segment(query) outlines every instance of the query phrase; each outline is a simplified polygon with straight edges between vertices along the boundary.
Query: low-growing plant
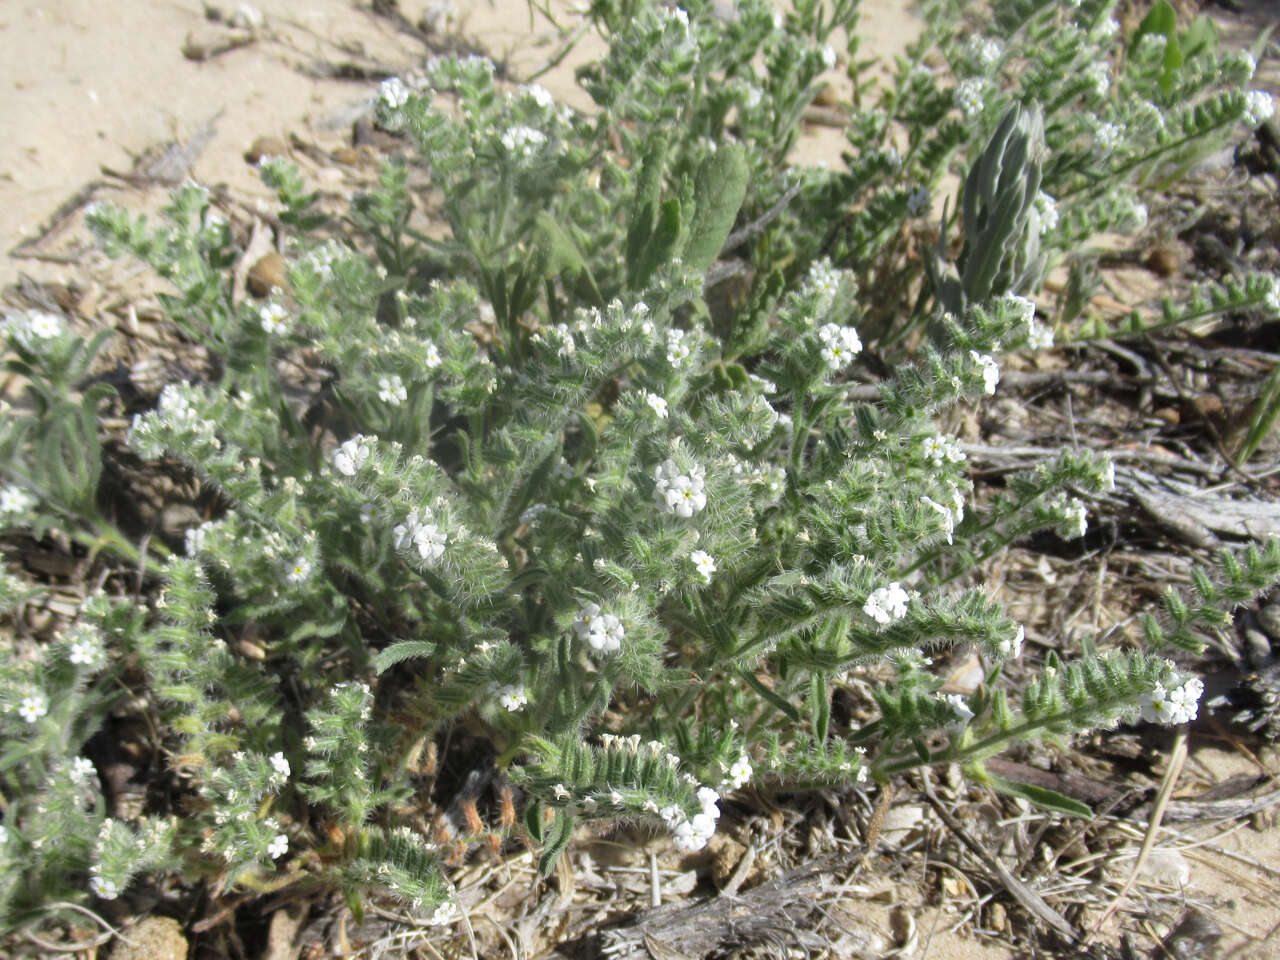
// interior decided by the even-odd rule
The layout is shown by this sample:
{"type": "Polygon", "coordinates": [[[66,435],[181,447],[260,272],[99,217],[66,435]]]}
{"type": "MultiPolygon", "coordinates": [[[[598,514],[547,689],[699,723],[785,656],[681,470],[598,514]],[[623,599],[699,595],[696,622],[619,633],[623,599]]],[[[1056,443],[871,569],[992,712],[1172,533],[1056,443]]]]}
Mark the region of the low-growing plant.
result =
{"type": "MultiPolygon", "coordinates": [[[[699,850],[715,830],[721,799],[748,785],[781,790],[885,780],[920,765],[961,763],[970,775],[1062,811],[1089,813],[1065,798],[989,776],[982,760],[1014,744],[1138,719],[1180,724],[1195,716],[1201,683],[1164,658],[1280,578],[1280,544],[1243,550],[1145,619],[1144,644],[1046,661],[1019,690],[1002,673],[1022,649],[1024,630],[972,576],[986,559],[1037,530],[1083,535],[1089,495],[1112,487],[1110,461],[1088,450],[1067,450],[978,498],[941,413],[994,395],[1002,352],[1051,340],[1033,301],[1048,266],[1103,232],[1141,222],[1140,190],[1173,175],[1270,104],[1242,87],[1253,71],[1245,57],[1183,42],[1175,65],[1154,29],[1120,38],[1108,2],[992,4],[989,36],[952,39],[964,5],[928,1],[926,31],[878,94],[857,57],[856,2],[798,0],[787,14],[750,0],[724,15],[710,3],[598,2],[589,13],[610,51],[579,73],[596,109],[572,112],[536,85],[506,89],[486,59],[440,59],[379,89],[377,118],[418,150],[386,162],[376,186],[333,220],[287,159],[265,158],[261,175],[278,193],[288,284],[261,301],[241,299],[233,276],[239,241],[195,183],[177,188],[160,227],[107,205],[89,215],[108,252],[139,256],[171,284],[163,305],[182,336],[209,352],[211,376],[169,385],[133,417],[125,454],[102,423],[111,390],[88,374],[97,348],[43,313],[10,317],[11,367],[28,381],[28,402],[5,416],[0,516],[17,535],[64,537],[137,566],[141,595],[93,594],[52,643],[13,639],[0,668],[4,833],[0,840],[0,912],[28,924],[48,900],[119,896],[139,874],[177,870],[186,878],[265,889],[304,880],[341,888],[357,911],[370,888],[388,890],[440,923],[454,915],[440,850],[414,813],[438,734],[462,726],[485,743],[504,798],[495,824],[467,816],[446,831],[463,840],[525,836],[548,874],[579,822],[624,821],[670,830],[679,849],[699,850]],[[133,822],[107,816],[84,744],[114,710],[142,711],[167,758],[178,805],[133,822]],[[100,481],[103,455],[187,473],[209,518],[169,544],[115,523],[100,481]],[[844,36],[855,97],[844,170],[789,166],[803,114],[844,36]],[[973,695],[943,695],[929,655],[963,648],[979,652],[987,674],[973,695]],[[835,722],[831,699],[853,671],[879,671],[869,722],[835,722]],[[878,354],[879,399],[855,402],[847,386],[866,344],[878,354]],[[952,164],[964,175],[935,225],[931,199],[952,164]],[[709,290],[733,275],[747,278],[739,300],[712,306],[709,290]],[[423,203],[449,228],[429,231],[423,203]],[[938,52],[953,78],[923,64],[938,52]]],[[[1168,324],[1223,311],[1280,309],[1275,279],[1242,276],[1165,313],[1168,324]]],[[[0,590],[12,610],[29,589],[10,576],[0,590]]],[[[1048,318],[1065,333],[1081,313],[1079,302],[1048,318]]]]}

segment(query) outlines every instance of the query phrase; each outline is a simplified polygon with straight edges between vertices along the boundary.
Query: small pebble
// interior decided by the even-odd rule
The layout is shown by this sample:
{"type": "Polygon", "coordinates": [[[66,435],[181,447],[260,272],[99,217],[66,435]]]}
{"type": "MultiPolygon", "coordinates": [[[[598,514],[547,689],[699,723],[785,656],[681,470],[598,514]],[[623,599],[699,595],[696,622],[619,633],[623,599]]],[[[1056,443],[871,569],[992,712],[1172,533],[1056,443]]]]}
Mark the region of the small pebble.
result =
{"type": "Polygon", "coordinates": [[[1263,632],[1269,637],[1272,642],[1280,642],[1280,603],[1273,602],[1263,605],[1257,613],[1257,620],[1263,632]]]}
{"type": "Polygon", "coordinates": [[[250,270],[247,277],[247,285],[250,292],[256,297],[263,298],[269,295],[274,288],[287,289],[287,278],[284,259],[279,253],[271,252],[259,259],[250,270]]]}
{"type": "Polygon", "coordinates": [[[285,143],[277,137],[271,136],[262,136],[255,139],[244,155],[246,162],[256,165],[264,157],[269,156],[288,157],[288,149],[285,143]]]}

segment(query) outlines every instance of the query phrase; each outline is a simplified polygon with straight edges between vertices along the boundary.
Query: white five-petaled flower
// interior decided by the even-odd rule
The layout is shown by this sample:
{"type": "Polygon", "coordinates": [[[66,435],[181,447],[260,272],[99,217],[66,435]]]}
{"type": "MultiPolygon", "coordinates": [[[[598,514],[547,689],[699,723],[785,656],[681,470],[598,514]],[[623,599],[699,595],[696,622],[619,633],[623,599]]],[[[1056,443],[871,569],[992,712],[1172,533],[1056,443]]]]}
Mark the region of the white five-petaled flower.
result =
{"type": "Polygon", "coordinates": [[[334,467],[345,476],[354,476],[368,460],[372,449],[368,439],[362,436],[357,436],[349,439],[339,446],[335,452],[333,458],[334,467]]]}
{"type": "Polygon", "coordinates": [[[424,361],[428,369],[434,369],[440,366],[442,359],[438,349],[435,344],[428,344],[424,361]]]}
{"type": "Polygon", "coordinates": [[[748,757],[744,752],[730,765],[726,779],[722,784],[722,788],[726,786],[730,789],[739,789],[749,782],[753,774],[753,769],[748,757]]]}
{"type": "Polygon", "coordinates": [[[520,709],[528,703],[527,693],[523,687],[509,685],[501,688],[498,692],[498,700],[500,705],[509,712],[514,712],[520,709]]]}
{"type": "Polygon", "coordinates": [[[988,395],[993,395],[999,382],[1000,372],[998,364],[990,355],[982,354],[975,350],[970,350],[970,357],[974,364],[980,367],[984,383],[984,392],[988,395]]]}
{"type": "Polygon", "coordinates": [[[983,72],[987,72],[998,63],[1003,52],[1000,43],[992,38],[980,37],[973,37],[969,43],[969,54],[983,72]]]}
{"type": "Polygon", "coordinates": [[[263,330],[270,335],[282,334],[287,328],[288,314],[284,306],[279,303],[271,303],[262,307],[259,312],[260,323],[263,330]]]}
{"type": "Polygon", "coordinates": [[[691,355],[691,349],[685,338],[685,332],[676,328],[667,330],[667,359],[670,364],[677,365],[691,355]]]}
{"type": "Polygon", "coordinates": [[[288,838],[283,832],[275,835],[268,845],[267,852],[271,859],[275,860],[278,859],[287,853],[289,846],[288,838]]]}
{"type": "Polygon", "coordinates": [[[118,896],[119,892],[117,885],[112,881],[97,875],[90,876],[89,885],[90,889],[93,894],[103,900],[113,900],[118,896]]]}
{"type": "Polygon", "coordinates": [[[939,435],[924,438],[922,442],[922,452],[926,459],[939,463],[946,462],[959,462],[964,460],[965,456],[956,443],[949,438],[939,435]]]}
{"type": "Polygon", "coordinates": [[[935,510],[941,516],[945,535],[948,544],[953,544],[953,535],[956,519],[951,509],[927,496],[920,496],[921,503],[935,510]]]}
{"type": "Polygon", "coordinates": [[[691,466],[687,474],[682,474],[673,460],[669,459],[655,468],[655,485],[654,494],[657,504],[665,513],[687,518],[702,510],[706,504],[705,483],[705,469],[700,465],[691,466]]]}
{"type": "Polygon", "coordinates": [[[870,594],[863,607],[863,611],[878,623],[886,625],[907,615],[909,596],[897,581],[885,587],[878,588],[870,594]]]}
{"type": "Polygon", "coordinates": [[[94,629],[84,626],[80,626],[73,629],[67,637],[67,647],[68,659],[72,664],[84,666],[93,666],[101,662],[103,654],[102,645],[98,635],[94,629]]]}
{"type": "Polygon", "coordinates": [[[28,315],[25,327],[26,333],[38,339],[54,339],[62,334],[62,321],[53,314],[45,312],[33,312],[28,315]]]}
{"type": "Polygon", "coordinates": [[[666,419],[669,413],[668,402],[662,397],[650,392],[645,394],[645,402],[660,419],[666,419]]]}
{"type": "Polygon", "coordinates": [[[407,398],[407,391],[400,376],[394,374],[387,377],[381,377],[378,382],[379,386],[378,396],[380,400],[392,406],[400,406],[407,398]]]}
{"type": "Polygon", "coordinates": [[[16,709],[19,717],[29,724],[33,724],[48,713],[48,699],[41,693],[34,693],[23,698],[19,703],[16,709]]]}
{"type": "Polygon", "coordinates": [[[11,484],[0,490],[0,518],[20,517],[28,512],[35,506],[36,502],[34,497],[21,488],[11,484]]]}
{"type": "Polygon", "coordinates": [[[818,336],[823,345],[821,355],[824,361],[834,370],[841,370],[850,363],[855,355],[861,351],[862,345],[855,328],[834,323],[826,323],[818,331],[818,336]]]}
{"type": "Polygon", "coordinates": [[[1202,681],[1197,677],[1190,677],[1174,688],[1168,689],[1158,682],[1152,692],[1141,697],[1140,702],[1142,719],[1152,722],[1173,725],[1186,723],[1196,718],[1198,711],[1198,702],[1204,690],[1202,681]]]}
{"type": "Polygon", "coordinates": [[[312,564],[310,560],[303,555],[299,555],[289,567],[286,579],[288,583],[294,586],[298,586],[306,582],[310,577],[312,570],[312,564]]]}
{"type": "Polygon", "coordinates": [[[79,786],[85,784],[96,772],[92,761],[85,757],[76,757],[72,760],[69,774],[69,778],[75,785],[79,786]]]}
{"type": "Polygon", "coordinates": [[[539,106],[545,109],[549,109],[555,105],[555,100],[551,93],[544,87],[538,84],[534,83],[520,86],[520,92],[525,96],[532,100],[539,106]]]}
{"type": "Polygon", "coordinates": [[[278,778],[286,779],[290,776],[291,770],[289,762],[282,752],[277,752],[268,759],[273,769],[273,779],[278,778]]]}
{"type": "Polygon", "coordinates": [[[713,575],[717,568],[714,558],[706,552],[701,550],[695,550],[690,553],[690,559],[699,575],[708,583],[711,581],[713,575]]]}
{"type": "Polygon", "coordinates": [[[573,623],[573,628],[578,638],[600,653],[610,653],[617,652],[625,635],[625,629],[617,615],[603,613],[599,604],[589,603],[580,610],[573,623]]]}
{"type": "Polygon", "coordinates": [[[1250,128],[1254,128],[1271,119],[1275,112],[1275,105],[1273,97],[1269,92],[1262,90],[1251,90],[1246,93],[1244,121],[1250,128]]]}

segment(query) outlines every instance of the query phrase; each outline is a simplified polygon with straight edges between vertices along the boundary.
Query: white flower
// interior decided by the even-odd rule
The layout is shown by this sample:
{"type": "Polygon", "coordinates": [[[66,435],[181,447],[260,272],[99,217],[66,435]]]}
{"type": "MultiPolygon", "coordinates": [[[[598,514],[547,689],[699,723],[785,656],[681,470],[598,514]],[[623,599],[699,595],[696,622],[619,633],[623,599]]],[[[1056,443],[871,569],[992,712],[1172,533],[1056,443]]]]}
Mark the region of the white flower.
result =
{"type": "Polygon", "coordinates": [[[289,762],[282,752],[275,752],[269,759],[274,772],[273,779],[278,776],[279,778],[286,779],[290,776],[291,770],[289,762]]]}
{"type": "Polygon", "coordinates": [[[926,459],[939,463],[945,462],[959,462],[965,459],[965,455],[951,438],[938,435],[925,438],[922,442],[922,452],[926,459]]]}
{"type": "Polygon", "coordinates": [[[999,382],[1000,372],[998,364],[990,355],[982,354],[975,350],[970,350],[970,356],[975,365],[980,366],[984,384],[984,392],[988,395],[993,395],[999,382]]]}
{"type": "Polygon", "coordinates": [[[1074,498],[1066,505],[1063,517],[1057,527],[1058,534],[1065,539],[1074,539],[1084,536],[1087,530],[1087,515],[1085,505],[1079,499],[1074,498]]]}
{"type": "Polygon", "coordinates": [[[931,203],[931,195],[928,187],[924,185],[919,185],[910,192],[907,198],[907,212],[912,217],[917,217],[929,211],[931,203]]]}
{"type": "Polygon", "coordinates": [[[695,550],[690,553],[689,558],[693,563],[698,574],[701,575],[705,582],[709,583],[716,569],[716,563],[712,556],[706,552],[701,550],[695,550]]]}
{"type": "Polygon", "coordinates": [[[501,688],[498,692],[499,704],[510,713],[516,711],[529,703],[525,688],[509,685],[501,688]]]}
{"type": "Polygon", "coordinates": [[[951,509],[935,501],[927,496],[921,496],[921,503],[931,508],[938,512],[942,518],[944,531],[946,538],[948,544],[952,544],[954,527],[956,521],[953,513],[951,509]]]}
{"type": "Polygon", "coordinates": [[[436,907],[431,916],[427,921],[430,926],[441,926],[449,924],[453,922],[460,916],[460,912],[456,902],[450,900],[442,903],[436,907]]]}
{"type": "Polygon", "coordinates": [[[1050,349],[1054,343],[1054,331],[1048,326],[1033,320],[1028,326],[1027,339],[1027,344],[1030,349],[1037,350],[1050,349]]]}
{"type": "Polygon", "coordinates": [[[653,393],[645,393],[645,401],[648,405],[660,419],[666,419],[669,413],[668,404],[664,398],[653,393]]]}
{"type": "Polygon", "coordinates": [[[5,845],[8,841],[8,833],[6,828],[2,825],[0,825],[0,846],[5,845]]]}
{"type": "Polygon", "coordinates": [[[959,108],[963,111],[967,119],[973,119],[982,112],[985,100],[987,81],[982,78],[969,78],[958,83],[953,93],[954,101],[959,108]]]}
{"type": "Polygon", "coordinates": [[[1002,54],[1001,45],[995,39],[980,37],[973,37],[970,41],[968,47],[970,57],[974,60],[982,71],[987,72],[998,63],[1002,54]]]}
{"type": "Polygon", "coordinates": [[[678,805],[671,804],[662,808],[659,813],[663,820],[669,824],[681,822],[684,818],[684,814],[678,805]]]}
{"type": "Polygon", "coordinates": [[[739,789],[751,780],[753,769],[746,754],[742,753],[730,766],[728,772],[727,783],[728,789],[739,789]]]}
{"type": "Polygon", "coordinates": [[[1275,112],[1275,105],[1271,94],[1263,90],[1249,90],[1245,97],[1245,108],[1244,121],[1250,128],[1254,128],[1271,119],[1275,112]]]}
{"type": "Polygon", "coordinates": [[[824,361],[834,370],[841,370],[850,363],[855,355],[861,351],[862,345],[854,327],[843,326],[833,323],[826,323],[818,331],[818,335],[823,344],[821,355],[824,361]]]}
{"type": "Polygon", "coordinates": [[[696,796],[704,814],[709,816],[714,820],[719,818],[720,814],[718,803],[720,799],[720,795],[714,788],[703,786],[696,791],[696,796]]]}
{"type": "Polygon", "coordinates": [[[1040,232],[1042,236],[1052,231],[1057,227],[1059,220],[1059,214],[1055,199],[1044,191],[1040,191],[1035,200],[1035,205],[1040,221],[1040,232]]]}
{"type": "Polygon", "coordinates": [[[1123,125],[1111,122],[1105,122],[1098,125],[1093,132],[1094,146],[1104,155],[1112,153],[1122,140],[1124,133],[1123,125]]]}
{"type": "Polygon", "coordinates": [[[1025,628],[1019,624],[1013,636],[1000,640],[998,647],[999,656],[1006,659],[1016,659],[1020,657],[1025,637],[1025,628]]]}
{"type": "Polygon", "coordinates": [[[300,554],[289,567],[286,577],[287,582],[295,587],[301,585],[309,579],[313,568],[310,560],[300,554]]]}
{"type": "Polygon", "coordinates": [[[380,400],[393,406],[400,406],[407,398],[407,391],[399,375],[379,378],[379,389],[378,396],[380,400]]]}
{"type": "Polygon", "coordinates": [[[1120,30],[1120,23],[1113,17],[1109,17],[1097,28],[1097,40],[1101,43],[1108,43],[1116,38],[1120,30]]]}
{"type": "Polygon", "coordinates": [[[394,545],[398,549],[402,549],[412,544],[424,561],[433,562],[443,556],[447,539],[445,532],[436,524],[427,522],[426,516],[419,518],[417,511],[410,513],[404,522],[393,528],[394,545]]]}
{"type": "Polygon", "coordinates": [[[546,136],[541,132],[526,125],[517,125],[506,129],[501,138],[502,144],[507,151],[520,157],[528,157],[537,151],[546,141],[546,136]]]}
{"type": "Polygon", "coordinates": [[[34,724],[48,712],[48,700],[42,693],[36,693],[23,698],[18,704],[17,711],[20,718],[30,724],[34,724]]]}
{"type": "Polygon", "coordinates": [[[1028,298],[1008,293],[1003,299],[1008,309],[1014,312],[1019,322],[1030,325],[1034,320],[1036,309],[1034,302],[1028,298]]]}
{"type": "Polygon", "coordinates": [[[1108,65],[1104,62],[1099,61],[1091,65],[1085,72],[1085,76],[1092,86],[1096,98],[1102,98],[1106,96],[1110,89],[1111,80],[1108,65]]]}
{"type": "Polygon", "coordinates": [[[362,468],[369,458],[371,451],[371,446],[367,438],[358,435],[349,439],[337,448],[333,456],[333,465],[342,475],[353,476],[362,468]]]}
{"type": "Polygon", "coordinates": [[[704,848],[710,838],[715,832],[715,819],[705,813],[699,813],[689,820],[683,820],[676,825],[674,836],[675,845],[680,850],[686,852],[695,852],[704,848]]]}
{"type": "Polygon", "coordinates": [[[1153,691],[1140,697],[1141,719],[1151,722],[1173,725],[1186,723],[1196,718],[1198,711],[1198,702],[1203,692],[1203,682],[1197,677],[1191,677],[1175,688],[1168,690],[1161,684],[1157,683],[1153,691]]]}
{"type": "Polygon", "coordinates": [[[272,303],[262,307],[259,312],[260,323],[263,330],[270,335],[274,335],[282,333],[287,329],[288,313],[282,304],[272,303]]]}
{"type": "Polygon", "coordinates": [[[667,361],[674,366],[691,356],[691,349],[685,341],[685,333],[675,327],[667,331],[667,361]]]}
{"type": "Polygon", "coordinates": [[[428,369],[434,369],[440,366],[442,359],[438,349],[435,344],[428,344],[424,361],[428,369]]]}
{"type": "Polygon", "coordinates": [[[743,91],[743,106],[747,109],[752,109],[759,105],[762,99],[762,91],[754,85],[746,84],[743,91]]]}
{"type": "Polygon", "coordinates": [[[823,259],[812,264],[807,277],[807,286],[813,292],[818,294],[824,305],[828,305],[839,289],[840,275],[838,271],[833,268],[829,260],[823,259]]]}
{"type": "Polygon", "coordinates": [[[103,656],[102,646],[97,632],[89,627],[79,626],[70,631],[66,639],[68,646],[68,658],[71,663],[76,665],[91,666],[98,664],[103,656]]]}
{"type": "Polygon", "coordinates": [[[1128,228],[1136,231],[1144,229],[1147,225],[1149,214],[1147,205],[1130,198],[1125,198],[1123,219],[1132,225],[1128,228]]]}
{"type": "Polygon", "coordinates": [[[19,336],[24,344],[30,344],[32,338],[43,340],[55,339],[63,333],[63,326],[60,318],[50,313],[35,311],[26,314],[26,321],[23,327],[23,332],[26,336],[19,336]]]}
{"type": "Polygon", "coordinates": [[[0,517],[7,519],[13,517],[19,517],[29,512],[36,504],[35,498],[25,491],[14,485],[8,485],[0,491],[0,517]]]}
{"type": "Polygon", "coordinates": [[[654,499],[663,512],[688,518],[705,507],[706,499],[704,488],[705,471],[699,464],[691,467],[688,474],[682,474],[673,460],[669,459],[655,469],[654,499]]]}
{"type": "Polygon", "coordinates": [[[580,610],[573,623],[573,628],[579,639],[586,642],[597,652],[610,653],[618,651],[625,634],[625,630],[619,618],[615,615],[602,613],[600,606],[595,603],[589,603],[580,610]]]}
{"type": "Polygon", "coordinates": [[[550,108],[555,105],[555,101],[551,93],[541,85],[535,83],[533,84],[522,85],[519,89],[522,94],[532,100],[539,106],[543,108],[550,108]]]}
{"type": "Polygon", "coordinates": [[[88,781],[96,772],[94,765],[88,758],[82,757],[76,757],[72,760],[68,778],[77,786],[82,785],[88,781]]]}
{"type": "Polygon", "coordinates": [[[275,835],[268,845],[267,852],[271,859],[278,859],[284,855],[289,850],[289,841],[286,835],[280,833],[275,835]]]}
{"type": "Polygon", "coordinates": [[[870,594],[863,607],[865,613],[880,624],[886,625],[907,615],[909,596],[898,582],[892,582],[886,587],[878,588],[870,594]]]}
{"type": "Polygon", "coordinates": [[[823,65],[828,70],[834,68],[836,61],[836,51],[829,45],[824,45],[821,51],[821,57],[823,65]]]}
{"type": "Polygon", "coordinates": [[[199,554],[205,547],[208,532],[212,527],[212,522],[205,522],[187,530],[184,535],[185,552],[187,556],[193,557],[199,554]]]}
{"type": "Polygon", "coordinates": [[[956,715],[958,722],[962,724],[970,720],[974,717],[974,713],[969,707],[965,698],[959,694],[950,694],[945,697],[947,703],[951,706],[956,715]]]}
{"type": "Polygon", "coordinates": [[[379,100],[388,108],[394,110],[398,109],[406,104],[410,94],[410,91],[406,84],[398,77],[392,77],[383,81],[379,86],[378,95],[379,100]]]}
{"type": "Polygon", "coordinates": [[[99,876],[95,875],[90,877],[89,883],[90,891],[96,896],[104,900],[113,900],[118,896],[119,892],[117,885],[112,881],[99,876]]]}

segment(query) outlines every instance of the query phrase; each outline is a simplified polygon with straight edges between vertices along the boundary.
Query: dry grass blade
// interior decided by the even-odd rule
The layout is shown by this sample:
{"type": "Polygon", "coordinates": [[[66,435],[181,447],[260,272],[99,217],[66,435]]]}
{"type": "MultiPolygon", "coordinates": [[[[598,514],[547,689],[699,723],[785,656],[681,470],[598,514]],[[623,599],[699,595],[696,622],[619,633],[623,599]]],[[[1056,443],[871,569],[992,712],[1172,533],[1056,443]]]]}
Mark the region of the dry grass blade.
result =
{"type": "Polygon", "coordinates": [[[1185,725],[1178,731],[1167,771],[1154,804],[1148,828],[1138,855],[1129,876],[1121,890],[1084,940],[1084,944],[1091,942],[1097,935],[1105,923],[1116,911],[1134,884],[1152,849],[1166,808],[1185,761],[1187,753],[1187,733],[1185,725]]]}
{"type": "Polygon", "coordinates": [[[1011,895],[1026,909],[1048,926],[1057,931],[1073,944],[1080,936],[1072,925],[1028,886],[1016,877],[992,854],[965,830],[958,820],[948,811],[938,798],[926,770],[921,769],[922,787],[925,797],[946,825],[987,867],[995,872],[1011,895]]]}

